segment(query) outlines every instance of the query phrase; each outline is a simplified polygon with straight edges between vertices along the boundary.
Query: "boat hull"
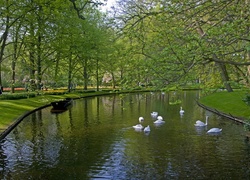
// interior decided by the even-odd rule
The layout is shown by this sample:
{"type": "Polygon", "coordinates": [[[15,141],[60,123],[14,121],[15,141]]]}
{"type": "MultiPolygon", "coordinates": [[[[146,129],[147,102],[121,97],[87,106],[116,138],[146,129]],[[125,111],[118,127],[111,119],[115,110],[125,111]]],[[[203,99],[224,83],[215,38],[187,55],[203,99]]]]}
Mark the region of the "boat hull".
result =
{"type": "Polygon", "coordinates": [[[52,102],[51,104],[53,108],[52,107],[51,112],[56,113],[63,112],[67,110],[68,110],[68,109],[72,103],[73,100],[68,98],[68,99],[63,100],[59,101],[52,102]]]}

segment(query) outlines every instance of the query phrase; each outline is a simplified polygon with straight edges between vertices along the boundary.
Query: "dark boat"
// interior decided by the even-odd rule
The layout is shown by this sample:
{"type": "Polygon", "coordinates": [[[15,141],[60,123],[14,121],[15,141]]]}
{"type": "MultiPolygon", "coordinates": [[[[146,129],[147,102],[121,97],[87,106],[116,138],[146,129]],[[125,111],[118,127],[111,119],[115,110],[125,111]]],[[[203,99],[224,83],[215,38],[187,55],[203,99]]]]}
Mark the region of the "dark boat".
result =
{"type": "Polygon", "coordinates": [[[67,110],[68,110],[69,106],[71,105],[73,100],[70,98],[66,98],[66,99],[58,101],[53,102],[50,104],[54,107],[51,109],[51,112],[57,113],[58,112],[63,112],[67,110]]]}

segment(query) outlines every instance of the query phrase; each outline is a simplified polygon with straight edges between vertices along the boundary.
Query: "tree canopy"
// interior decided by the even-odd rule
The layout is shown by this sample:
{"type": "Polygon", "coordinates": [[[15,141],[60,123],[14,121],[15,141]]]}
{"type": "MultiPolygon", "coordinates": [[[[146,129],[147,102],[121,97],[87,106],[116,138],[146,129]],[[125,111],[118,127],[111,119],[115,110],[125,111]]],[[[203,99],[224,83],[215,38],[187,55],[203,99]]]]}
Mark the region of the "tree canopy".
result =
{"type": "Polygon", "coordinates": [[[34,0],[3,0],[0,4],[1,11],[0,16],[0,69],[1,73],[0,80],[0,85],[12,87],[14,93],[14,87],[26,86],[27,89],[38,89],[46,85],[53,88],[66,86],[69,91],[77,85],[86,89],[94,84],[98,89],[100,85],[110,85],[114,88],[118,86],[124,88],[138,87],[139,85],[152,86],[160,89],[187,84],[198,84],[202,87],[219,88],[225,88],[229,91],[233,91],[233,87],[249,87],[250,59],[250,38],[249,33],[250,27],[249,14],[250,4],[249,0],[241,1],[235,0],[231,1],[221,0],[206,1],[188,0],[181,1],[169,0],[118,0],[108,12],[102,12],[101,7],[107,2],[98,0],[58,0],[52,1],[46,0],[42,1],[34,0]]]}

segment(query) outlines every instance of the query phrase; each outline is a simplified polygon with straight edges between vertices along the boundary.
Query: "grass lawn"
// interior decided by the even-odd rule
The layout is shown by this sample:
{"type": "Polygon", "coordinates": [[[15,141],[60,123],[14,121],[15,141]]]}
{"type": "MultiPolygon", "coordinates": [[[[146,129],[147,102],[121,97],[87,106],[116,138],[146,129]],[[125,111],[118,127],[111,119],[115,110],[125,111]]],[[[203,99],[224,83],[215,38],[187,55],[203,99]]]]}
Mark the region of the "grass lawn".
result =
{"type": "Polygon", "coordinates": [[[229,114],[229,113],[233,115],[233,116],[242,117],[246,119],[248,119],[250,116],[250,106],[249,106],[242,100],[246,97],[247,91],[239,91],[231,92],[221,91],[223,92],[218,92],[211,94],[207,96],[202,97],[199,101],[201,103],[207,106],[218,110],[219,111],[229,114]]]}

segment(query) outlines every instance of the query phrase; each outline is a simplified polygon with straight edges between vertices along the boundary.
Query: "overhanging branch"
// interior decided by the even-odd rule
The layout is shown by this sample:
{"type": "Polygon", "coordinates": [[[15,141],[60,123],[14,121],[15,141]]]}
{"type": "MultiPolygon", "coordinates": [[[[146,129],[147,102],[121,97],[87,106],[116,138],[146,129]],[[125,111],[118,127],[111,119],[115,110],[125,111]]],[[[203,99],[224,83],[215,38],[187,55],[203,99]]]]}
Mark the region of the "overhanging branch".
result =
{"type": "Polygon", "coordinates": [[[204,60],[207,60],[211,62],[215,62],[225,64],[238,65],[238,66],[245,65],[250,65],[250,62],[244,62],[240,63],[242,62],[228,61],[224,61],[217,58],[213,58],[205,57],[204,60]]]}

